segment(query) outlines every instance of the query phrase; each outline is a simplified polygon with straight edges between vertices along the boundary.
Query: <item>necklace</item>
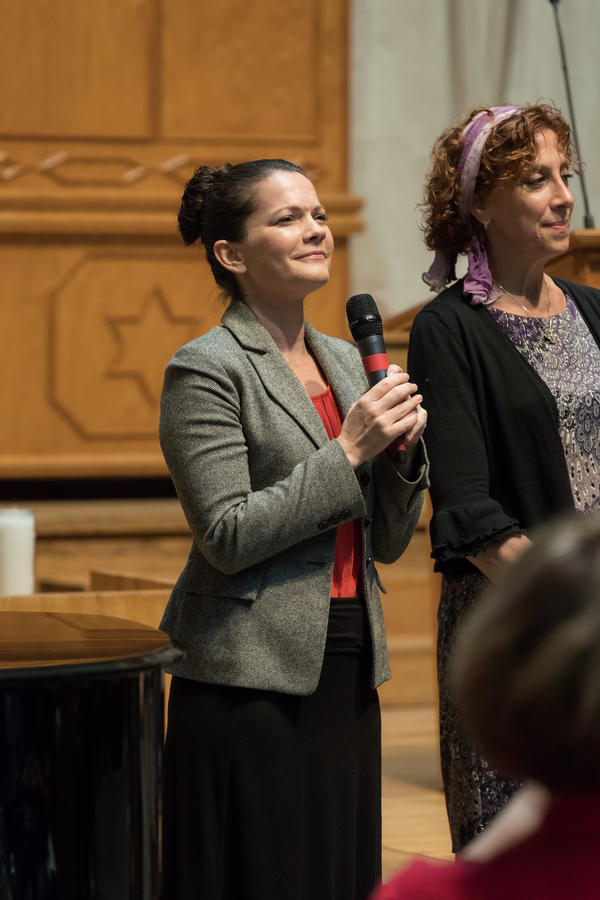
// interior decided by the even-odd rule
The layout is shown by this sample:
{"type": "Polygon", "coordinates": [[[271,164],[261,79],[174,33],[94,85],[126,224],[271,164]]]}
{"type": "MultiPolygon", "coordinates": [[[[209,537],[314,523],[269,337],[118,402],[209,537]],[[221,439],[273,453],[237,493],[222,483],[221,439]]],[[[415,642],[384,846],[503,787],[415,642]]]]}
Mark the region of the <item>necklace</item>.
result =
{"type": "Polygon", "coordinates": [[[528,308],[523,304],[512,294],[505,289],[499,282],[494,279],[494,282],[500,290],[511,298],[519,307],[523,309],[528,317],[539,319],[543,334],[544,340],[555,345],[557,341],[554,324],[549,322],[548,319],[551,315],[551,299],[546,276],[544,276],[544,281],[548,302],[548,307],[546,317],[532,317],[528,308]]]}

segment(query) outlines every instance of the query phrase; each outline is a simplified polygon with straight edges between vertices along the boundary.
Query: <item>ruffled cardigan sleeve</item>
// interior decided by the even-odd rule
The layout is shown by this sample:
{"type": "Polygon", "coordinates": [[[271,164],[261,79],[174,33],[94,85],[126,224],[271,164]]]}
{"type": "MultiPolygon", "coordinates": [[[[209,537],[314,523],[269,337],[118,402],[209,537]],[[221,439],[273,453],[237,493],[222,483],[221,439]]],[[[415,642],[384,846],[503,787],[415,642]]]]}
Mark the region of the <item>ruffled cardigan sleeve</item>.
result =
{"type": "Polygon", "coordinates": [[[423,404],[428,413],[427,444],[431,465],[431,492],[433,516],[430,528],[435,569],[463,574],[475,571],[467,557],[473,557],[493,543],[523,532],[573,504],[564,455],[558,432],[558,413],[552,394],[484,307],[472,307],[462,295],[462,282],[458,282],[425,307],[414,321],[410,342],[408,370],[423,396],[423,404]]]}

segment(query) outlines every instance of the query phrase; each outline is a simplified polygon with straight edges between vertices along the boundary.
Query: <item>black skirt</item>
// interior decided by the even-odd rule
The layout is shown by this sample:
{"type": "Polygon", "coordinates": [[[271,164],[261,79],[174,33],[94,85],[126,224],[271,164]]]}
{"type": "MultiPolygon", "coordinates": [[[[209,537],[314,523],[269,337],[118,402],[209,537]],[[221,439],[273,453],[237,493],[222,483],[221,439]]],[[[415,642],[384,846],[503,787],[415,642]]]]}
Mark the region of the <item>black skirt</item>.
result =
{"type": "Polygon", "coordinates": [[[361,601],[332,600],[325,658],[318,687],[311,696],[295,696],[266,691],[209,684],[173,677],[169,705],[169,720],[164,762],[163,831],[163,900],[365,900],[381,875],[381,721],[377,692],[371,688],[371,657],[369,631],[361,601]]]}

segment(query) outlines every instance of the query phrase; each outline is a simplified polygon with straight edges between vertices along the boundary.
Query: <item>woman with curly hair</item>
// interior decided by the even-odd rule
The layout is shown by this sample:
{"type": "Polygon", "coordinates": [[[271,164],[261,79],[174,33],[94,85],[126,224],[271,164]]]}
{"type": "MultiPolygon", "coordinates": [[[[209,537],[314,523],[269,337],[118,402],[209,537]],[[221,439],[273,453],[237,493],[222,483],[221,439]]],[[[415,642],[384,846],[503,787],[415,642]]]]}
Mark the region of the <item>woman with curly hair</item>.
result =
{"type": "Polygon", "coordinates": [[[462,618],[475,603],[482,587],[529,545],[528,530],[568,508],[587,515],[598,510],[600,493],[600,291],[546,276],[545,263],[567,250],[573,201],[568,181],[575,163],[569,127],[557,110],[544,104],[521,107],[476,108],[461,125],[448,128],[436,142],[425,197],[425,241],[436,257],[424,280],[440,294],[419,313],[412,329],[408,369],[419,385],[429,417],[428,446],[432,468],[432,556],[443,577],[438,619],[438,668],[442,770],[454,850],[458,851],[484,827],[513,792],[518,783],[502,780],[476,752],[462,728],[460,710],[453,698],[448,662],[462,618]],[[467,277],[456,280],[454,265],[460,254],[468,254],[467,277]]]}

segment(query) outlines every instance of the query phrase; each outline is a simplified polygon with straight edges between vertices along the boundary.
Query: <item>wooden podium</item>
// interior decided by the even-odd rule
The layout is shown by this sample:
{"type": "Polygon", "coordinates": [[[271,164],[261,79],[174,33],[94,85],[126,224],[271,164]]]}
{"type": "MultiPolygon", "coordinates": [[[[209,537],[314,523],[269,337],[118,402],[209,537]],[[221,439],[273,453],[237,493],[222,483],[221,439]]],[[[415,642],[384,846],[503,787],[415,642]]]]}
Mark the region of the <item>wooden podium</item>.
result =
{"type": "Polygon", "coordinates": [[[551,276],[556,277],[600,289],[600,229],[579,229],[571,232],[569,250],[546,266],[546,272],[551,276]]]}

